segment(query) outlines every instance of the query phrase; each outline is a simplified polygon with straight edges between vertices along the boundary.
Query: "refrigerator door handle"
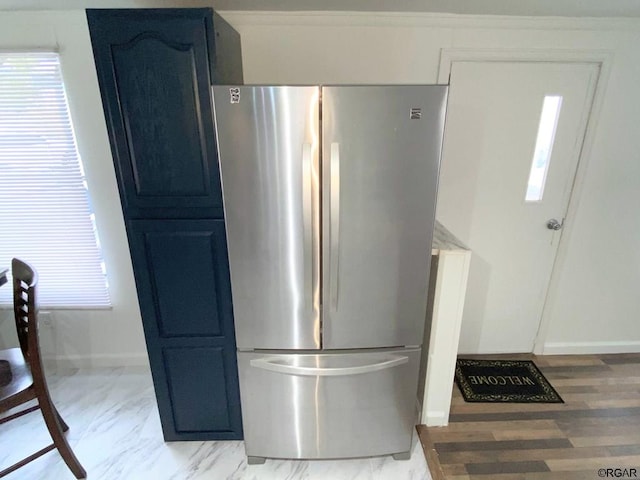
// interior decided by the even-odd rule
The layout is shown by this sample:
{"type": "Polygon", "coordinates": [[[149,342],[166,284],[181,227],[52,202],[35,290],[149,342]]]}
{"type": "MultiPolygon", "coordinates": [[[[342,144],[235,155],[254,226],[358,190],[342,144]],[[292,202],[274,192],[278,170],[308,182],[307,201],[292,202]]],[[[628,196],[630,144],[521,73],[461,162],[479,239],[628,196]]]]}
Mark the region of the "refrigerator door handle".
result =
{"type": "Polygon", "coordinates": [[[302,154],[302,194],[303,216],[303,254],[304,298],[304,307],[307,312],[314,309],[312,294],[313,295],[313,202],[312,175],[312,145],[304,142],[302,154]]]}
{"type": "Polygon", "coordinates": [[[339,260],[340,198],[340,162],[339,143],[331,143],[330,156],[330,257],[330,288],[331,308],[333,312],[337,311],[338,301],[338,282],[339,260]]]}
{"type": "Polygon", "coordinates": [[[278,362],[281,357],[267,357],[250,360],[250,366],[278,373],[293,375],[314,376],[343,376],[363,374],[386,369],[408,363],[408,356],[394,356],[379,362],[366,365],[361,365],[350,367],[335,367],[331,368],[313,367],[307,367],[291,365],[278,362]]]}

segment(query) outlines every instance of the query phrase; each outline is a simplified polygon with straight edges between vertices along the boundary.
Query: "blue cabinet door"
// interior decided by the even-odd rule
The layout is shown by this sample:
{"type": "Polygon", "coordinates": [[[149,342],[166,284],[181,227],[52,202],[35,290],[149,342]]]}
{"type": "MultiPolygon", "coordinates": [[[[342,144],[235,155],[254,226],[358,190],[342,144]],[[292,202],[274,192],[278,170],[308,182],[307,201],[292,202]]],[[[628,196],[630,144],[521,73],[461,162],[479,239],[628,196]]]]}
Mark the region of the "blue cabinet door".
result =
{"type": "Polygon", "coordinates": [[[123,209],[130,218],[200,218],[223,217],[222,200],[213,121],[210,86],[213,81],[234,83],[242,78],[238,35],[218,16],[214,21],[211,9],[161,9],[157,10],[88,10],[87,15],[113,155],[119,182],[123,209]]]}
{"type": "Polygon", "coordinates": [[[242,439],[242,431],[233,319],[224,220],[138,220],[128,222],[128,232],[146,340],[165,440],[242,439]]]}

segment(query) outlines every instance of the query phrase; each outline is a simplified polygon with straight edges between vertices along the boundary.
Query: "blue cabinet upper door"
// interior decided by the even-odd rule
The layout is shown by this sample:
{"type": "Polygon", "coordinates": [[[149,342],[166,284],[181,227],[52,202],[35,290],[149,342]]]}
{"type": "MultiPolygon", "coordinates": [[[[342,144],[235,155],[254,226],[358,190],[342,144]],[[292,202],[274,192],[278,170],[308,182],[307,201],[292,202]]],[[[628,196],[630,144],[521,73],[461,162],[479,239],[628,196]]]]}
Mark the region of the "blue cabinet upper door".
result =
{"type": "Polygon", "coordinates": [[[239,439],[242,435],[240,403],[236,361],[233,317],[224,220],[139,220],[127,222],[129,238],[145,334],[164,435],[167,440],[239,439]]]}
{"type": "MultiPolygon", "coordinates": [[[[216,51],[216,38],[224,45],[233,44],[223,19],[217,16],[215,32],[211,9],[165,9],[159,10],[88,10],[87,14],[113,154],[117,172],[123,209],[129,218],[201,218],[222,217],[222,199],[213,122],[210,87],[213,81],[242,79],[242,70],[221,79],[214,65],[217,61],[229,72],[236,71],[223,50],[216,51]]],[[[236,49],[239,56],[239,40],[236,49]]]]}

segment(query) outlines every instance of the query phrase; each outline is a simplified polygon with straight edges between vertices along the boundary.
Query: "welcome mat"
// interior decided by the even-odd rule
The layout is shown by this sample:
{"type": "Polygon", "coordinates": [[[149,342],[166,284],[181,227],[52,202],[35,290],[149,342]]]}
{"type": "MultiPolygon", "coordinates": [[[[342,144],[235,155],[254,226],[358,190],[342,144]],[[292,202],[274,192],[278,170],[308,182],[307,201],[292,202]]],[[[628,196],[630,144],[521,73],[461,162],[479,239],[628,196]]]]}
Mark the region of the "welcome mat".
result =
{"type": "Polygon", "coordinates": [[[456,365],[455,380],[466,402],[501,402],[524,403],[565,403],[532,361],[528,360],[482,360],[458,359],[456,365]]]}

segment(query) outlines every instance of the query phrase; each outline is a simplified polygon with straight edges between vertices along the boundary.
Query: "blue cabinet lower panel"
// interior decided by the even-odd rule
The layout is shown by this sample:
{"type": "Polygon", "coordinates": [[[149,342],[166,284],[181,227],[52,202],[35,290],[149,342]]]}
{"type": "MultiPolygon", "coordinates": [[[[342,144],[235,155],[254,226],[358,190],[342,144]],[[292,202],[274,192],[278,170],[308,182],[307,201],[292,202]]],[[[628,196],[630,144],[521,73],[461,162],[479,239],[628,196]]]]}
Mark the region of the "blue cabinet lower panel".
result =
{"type": "Polygon", "coordinates": [[[228,409],[229,401],[225,378],[225,352],[223,347],[199,347],[195,348],[181,347],[172,347],[163,349],[164,367],[168,382],[169,394],[173,408],[173,418],[176,432],[183,434],[206,431],[216,432],[233,431],[232,414],[228,409]]]}
{"type": "Polygon", "coordinates": [[[156,364],[152,369],[164,436],[166,441],[191,440],[239,440],[243,438],[242,434],[241,413],[236,382],[228,380],[235,378],[236,360],[234,351],[224,347],[182,345],[178,347],[165,347],[149,353],[151,362],[156,364]]]}

